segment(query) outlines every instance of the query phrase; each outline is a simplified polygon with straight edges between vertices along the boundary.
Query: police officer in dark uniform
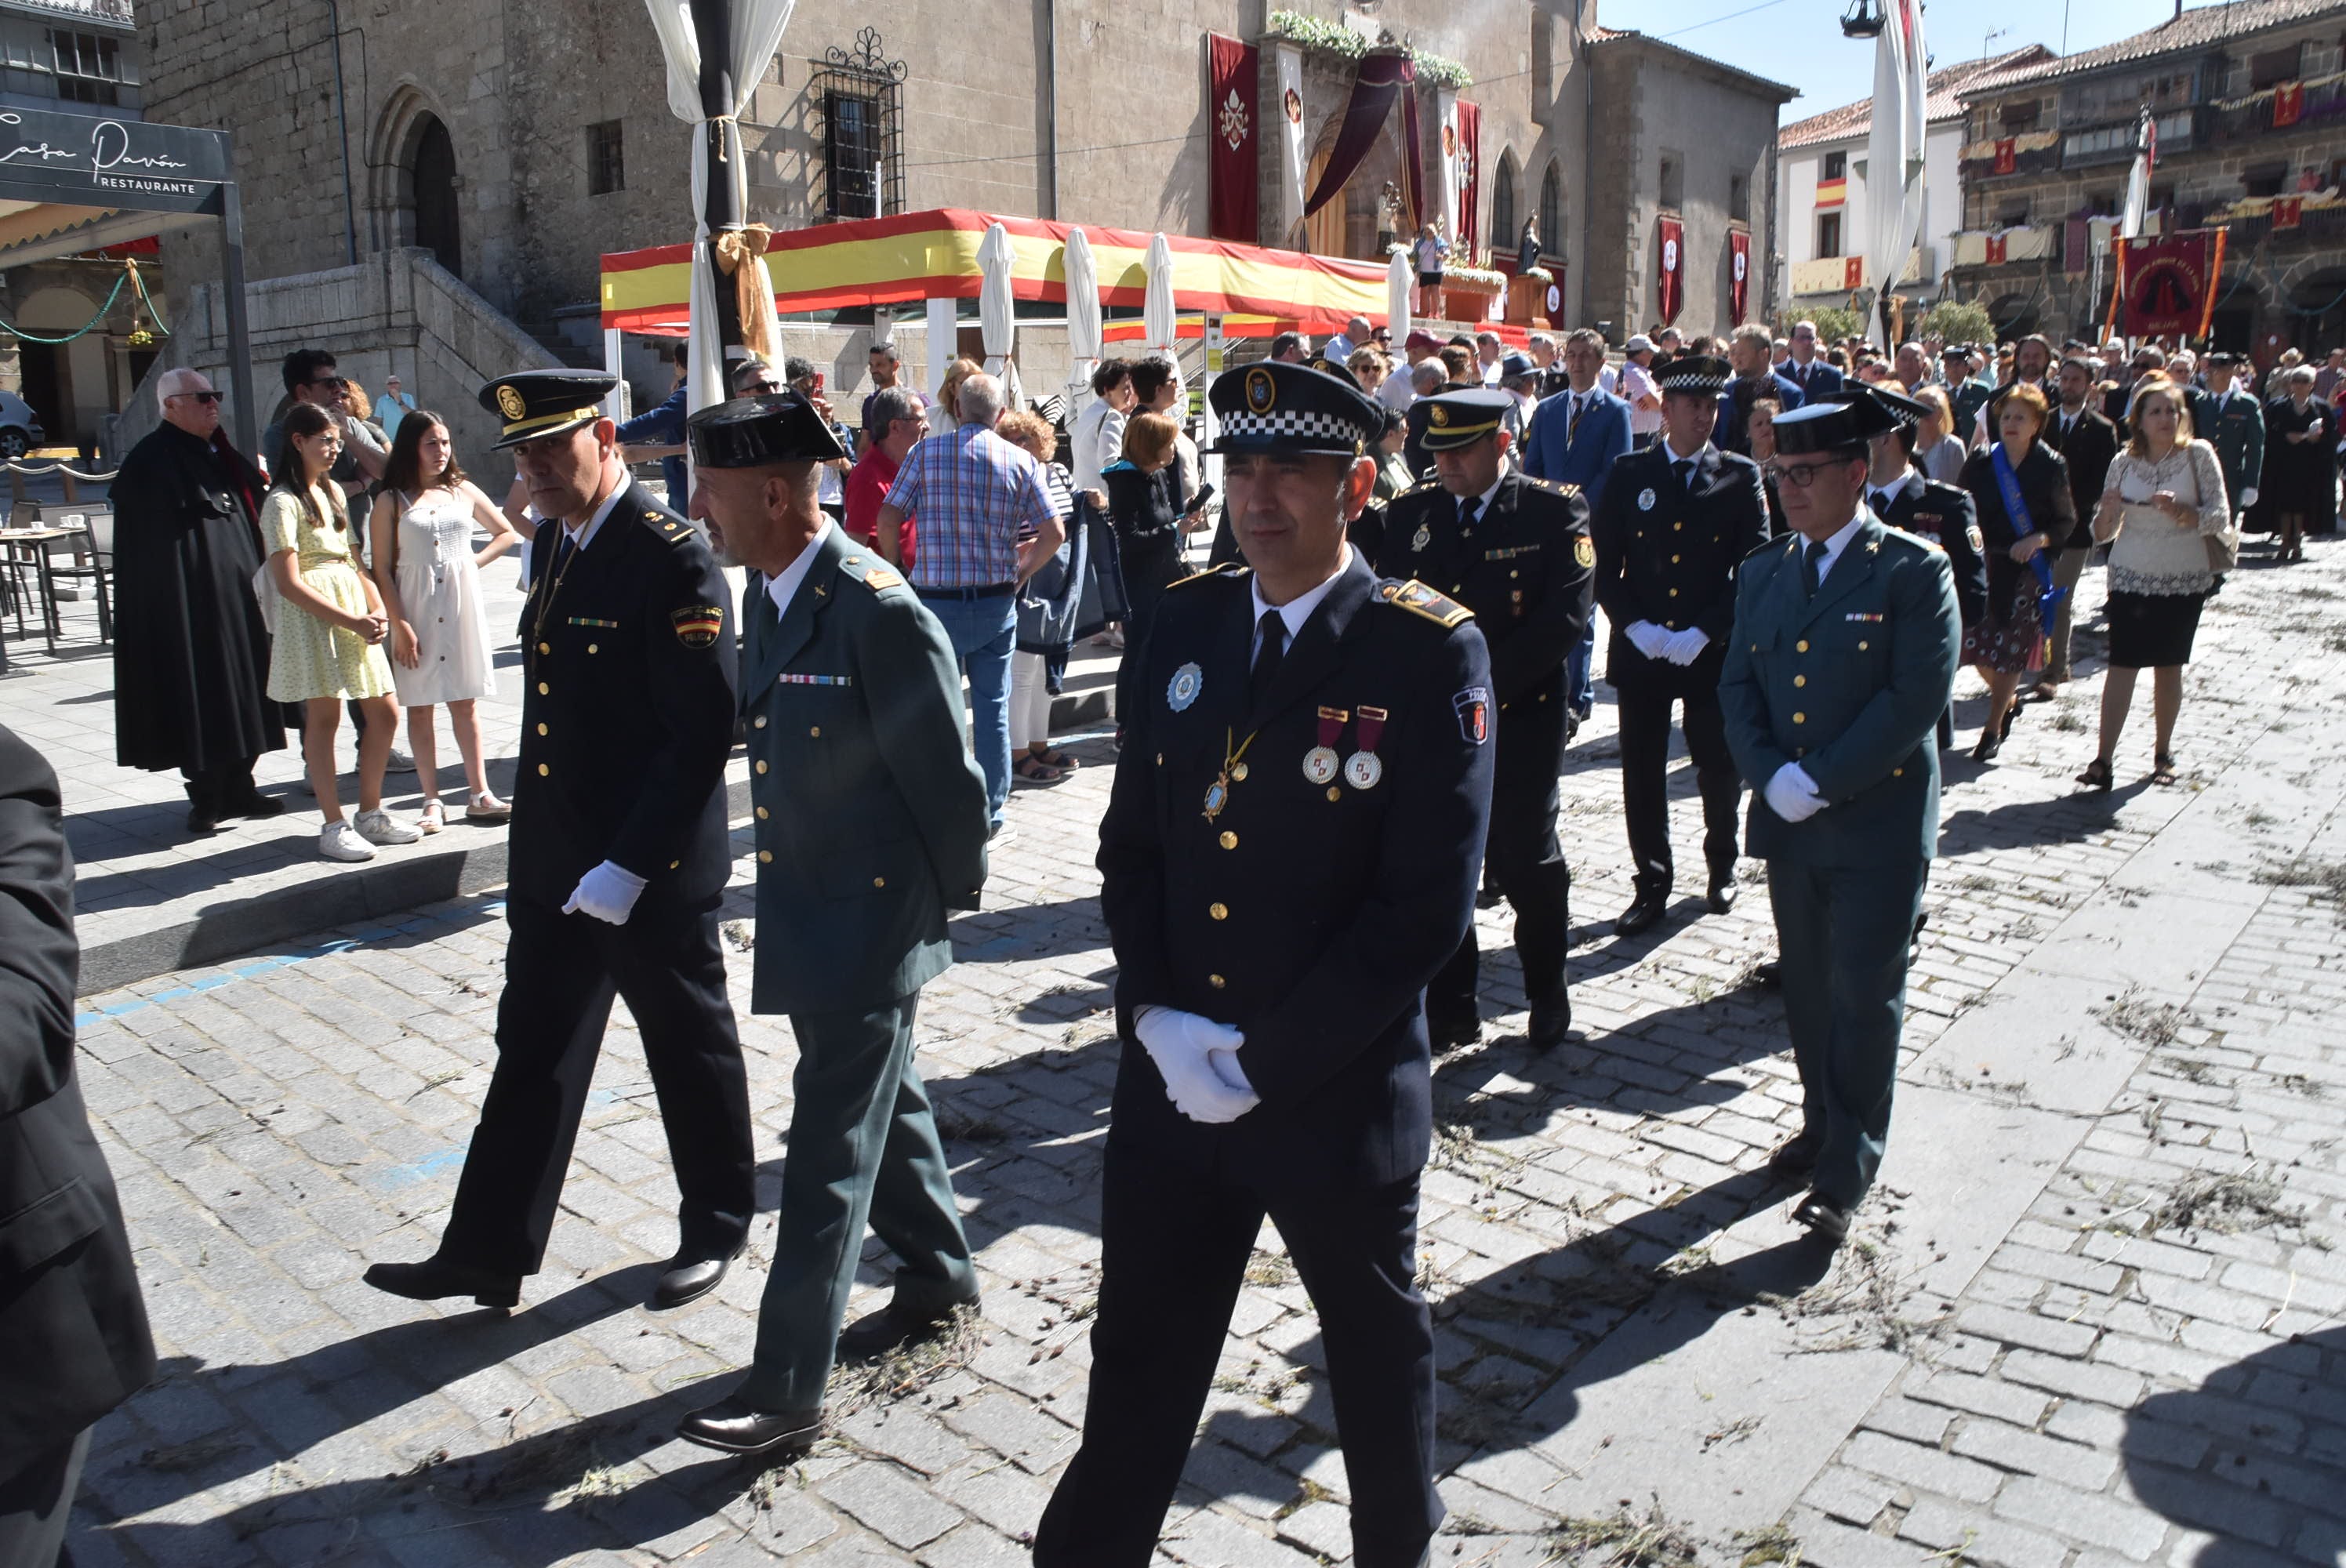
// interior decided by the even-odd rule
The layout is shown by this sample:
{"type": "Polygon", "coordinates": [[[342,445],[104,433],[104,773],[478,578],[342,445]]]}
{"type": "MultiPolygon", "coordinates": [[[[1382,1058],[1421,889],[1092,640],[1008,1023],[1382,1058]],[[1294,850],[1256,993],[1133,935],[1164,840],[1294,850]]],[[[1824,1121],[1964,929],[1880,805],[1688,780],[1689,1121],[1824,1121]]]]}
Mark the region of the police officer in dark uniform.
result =
{"type": "Polygon", "coordinates": [[[1685,354],[1656,367],[1664,404],[1662,439],[1616,462],[1596,523],[1596,594],[1612,628],[1606,674],[1618,703],[1625,818],[1636,880],[1633,901],[1615,923],[1618,935],[1636,935],[1658,922],[1668,907],[1676,875],[1669,837],[1667,773],[1671,708],[1678,705],[1703,806],[1708,908],[1725,913],[1735,902],[1740,788],[1722,729],[1717,691],[1739,563],[1769,536],[1767,500],[1758,466],[1748,457],[1720,451],[1711,441],[1720,398],[1733,372],[1724,360],[1685,354]]]}
{"type": "Polygon", "coordinates": [[[1266,363],[1219,377],[1212,390],[1230,512],[1250,569],[1227,565],[1171,587],[1144,648],[1099,853],[1122,1043],[1100,1193],[1102,1267],[1083,1441],[1034,1533],[1037,1568],[1147,1568],[1187,1458],[1261,1219],[1273,1219],[1316,1310],[1353,1504],[1354,1561],[1366,1568],[1421,1563],[1444,1512],[1434,1488],[1433,1349],[1428,1308],[1414,1285],[1419,1177],[1431,1145],[1431,1059],[1420,995],[1470,922],[1489,805],[1494,710],[1490,661],[1470,611],[1421,584],[1381,580],[1344,537],[1344,514],[1372,486],[1379,407],[1352,388],[1300,365],[1266,363]]]}
{"type": "Polygon", "coordinates": [[[1771,1156],[1774,1169],[1811,1183],[1794,1217],[1836,1243],[1873,1181],[1886,1140],[1897,1064],[1909,942],[1937,838],[1940,765],[1931,732],[1951,693],[1960,655],[1960,621],[1946,554],[1932,543],[1884,525],[1863,507],[1870,441],[1894,429],[1894,417],[1872,397],[1826,400],[1778,417],[1775,469],[1791,531],[1742,563],[1719,690],[1729,748],[1755,794],[1749,822],[1749,851],[1768,860],[1787,1022],[1803,1093],[1803,1130],[1771,1156]]]}
{"type": "MultiPolygon", "coordinates": [[[[1928,406],[1876,386],[1841,394],[1844,401],[1866,398],[1897,424],[1895,429],[1871,439],[1866,498],[1868,507],[1883,524],[1937,544],[1948,557],[1963,625],[1969,628],[1986,613],[1988,589],[1984,542],[1971,494],[1959,486],[1930,480],[1911,462],[1922,419],[1929,412],[1928,406]]],[[[1952,708],[1942,712],[1937,729],[1939,746],[1953,745],[1952,708]]]]}
{"type": "Polygon", "coordinates": [[[755,1191],[746,1079],[718,940],[718,906],[731,869],[723,773],[735,729],[736,650],[725,583],[700,534],[628,478],[611,423],[597,407],[617,382],[608,373],[561,370],[508,374],[482,389],[542,524],[524,620],[522,734],[510,851],[507,975],[497,1019],[497,1063],[438,1252],[422,1263],[373,1265],[364,1277],[373,1287],[418,1300],[469,1294],[484,1306],[515,1306],[523,1277],[540,1268],[612,999],[623,996],[639,1030],[681,1195],[680,1244],[650,1298],[654,1308],[679,1306],[713,1289],[746,1237],[755,1191]]]}
{"type": "MultiPolygon", "coordinates": [[[[1396,497],[1390,509],[1378,570],[1387,576],[1421,578],[1473,609],[1487,640],[1499,719],[1487,865],[1490,880],[1512,902],[1533,1046],[1546,1050],[1563,1040],[1571,1020],[1566,975],[1570,872],[1558,841],[1559,779],[1570,715],[1565,663],[1588,625],[1596,552],[1588,533],[1588,505],[1577,487],[1526,478],[1505,461],[1513,442],[1503,423],[1515,400],[1503,391],[1443,392],[1424,399],[1425,441],[1437,477],[1396,497]]],[[[1430,983],[1425,1004],[1435,1045],[1443,1048],[1467,1044],[1479,1035],[1477,941],[1471,924],[1456,952],[1430,983]]]]}

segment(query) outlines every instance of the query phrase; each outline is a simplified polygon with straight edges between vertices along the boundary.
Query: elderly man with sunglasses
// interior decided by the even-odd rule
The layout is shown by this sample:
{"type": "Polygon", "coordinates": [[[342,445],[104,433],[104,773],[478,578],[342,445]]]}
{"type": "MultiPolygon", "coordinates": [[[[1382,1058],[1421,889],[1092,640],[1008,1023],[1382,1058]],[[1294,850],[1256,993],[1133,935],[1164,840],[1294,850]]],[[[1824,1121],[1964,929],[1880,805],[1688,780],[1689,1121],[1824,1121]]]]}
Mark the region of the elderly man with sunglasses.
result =
{"type": "Polygon", "coordinates": [[[189,831],[207,834],[230,817],[267,817],[282,813],[283,801],[257,794],[251,774],[258,757],[285,745],[280,708],[264,696],[271,647],[250,585],[262,559],[254,520],[266,481],[220,432],[219,394],[198,371],[175,368],[157,380],[162,423],[127,454],[111,490],[117,518],[114,661],[118,764],[128,768],[181,770],[190,802],[189,831]]]}
{"type": "Polygon", "coordinates": [[[1746,850],[1768,862],[1787,1021],[1803,1095],[1803,1128],[1770,1160],[1778,1175],[1810,1184],[1794,1217],[1837,1246],[1875,1177],[1886,1142],[1902,1017],[1908,942],[1937,840],[1940,777],[1934,730],[1957,671],[1961,626],[1950,562],[1936,543],[1887,526],[1863,505],[1872,439],[1898,430],[1896,414],[1866,389],[1778,415],[1774,477],[1790,531],[1743,561],[1719,693],[1730,752],[1754,790],[1746,850]]]}

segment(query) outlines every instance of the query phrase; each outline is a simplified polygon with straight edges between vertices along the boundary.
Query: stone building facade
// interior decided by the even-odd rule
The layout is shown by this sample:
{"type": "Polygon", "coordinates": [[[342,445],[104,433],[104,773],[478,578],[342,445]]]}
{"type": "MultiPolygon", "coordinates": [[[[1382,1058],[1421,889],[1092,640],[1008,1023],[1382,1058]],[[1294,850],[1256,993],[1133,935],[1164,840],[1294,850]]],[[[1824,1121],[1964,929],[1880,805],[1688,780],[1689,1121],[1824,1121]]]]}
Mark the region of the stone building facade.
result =
{"type": "Polygon", "coordinates": [[[1749,290],[1743,316],[1764,320],[1779,290],[1772,264],[1777,118],[1797,91],[1641,34],[1599,29],[1591,42],[1590,192],[1598,226],[1588,242],[1592,262],[1584,296],[1585,322],[1612,321],[1615,342],[1659,322],[1658,221],[1667,217],[1683,224],[1683,306],[1674,324],[1688,334],[1725,333],[1739,324],[1730,307],[1730,233],[1749,235],[1749,290]]]}
{"type": "Polygon", "coordinates": [[[2286,347],[2325,348],[2346,341],[2346,0],[2242,0],[2182,11],[2166,23],[2106,46],[2021,66],[1972,82],[1962,93],[1967,127],[1961,156],[1964,229],[1955,237],[1953,279],[1961,296],[1986,303],[2004,335],[2030,331],[2092,337],[2101,328],[2114,281],[2105,251],[2134,159],[2137,115],[2147,105],[2157,122],[2157,149],[2146,234],[2220,227],[2228,232],[2210,335],[2215,346],[2253,353],[2268,366],[2286,347]]]}
{"type": "MultiPolygon", "coordinates": [[[[1301,114],[1315,158],[1334,140],[1355,69],[1326,31],[1389,37],[1455,63],[1472,81],[1456,94],[1481,107],[1481,219],[1474,245],[1512,257],[1524,214],[1554,217],[1544,235],[1571,320],[1639,318],[1643,260],[1624,278],[1610,256],[1624,236],[1648,260],[1653,201],[1595,166],[1587,136],[1593,121],[1617,143],[1621,129],[1591,111],[1606,50],[1593,0],[1315,0],[1317,29],[1259,0],[1187,0],[1138,9],[1096,0],[972,0],[944,11],[902,0],[802,0],[744,117],[750,219],[787,229],[843,217],[951,207],[1203,237],[1209,217],[1209,33],[1259,42],[1266,63],[1290,47],[1303,56],[1301,114]],[[1586,295],[1602,271],[1604,302],[1586,295]]],[[[569,351],[591,346],[599,254],[678,241],[691,233],[687,128],[670,116],[658,41],[634,0],[503,0],[459,8],[341,0],[339,40],[318,0],[169,0],[142,13],[151,117],[232,132],[244,193],[248,270],[254,282],[349,266],[376,252],[416,248],[538,341],[569,351]]],[[[1631,94],[1676,78],[1697,224],[1727,223],[1728,162],[1738,163],[1752,217],[1764,229],[1776,104],[1785,92],[1662,45],[1620,46],[1631,94]]],[[[1389,145],[1372,157],[1314,226],[1265,199],[1257,239],[1382,258],[1376,197],[1395,159],[1389,145]]],[[[856,390],[869,322],[831,321],[835,388],[856,390]]],[[[209,235],[167,240],[174,278],[217,277],[209,235]]],[[[651,354],[629,361],[641,397],[666,391],[651,354]]],[[[1708,292],[1690,290],[1688,326],[1717,327],[1708,292]]],[[[1436,89],[1421,86],[1428,138],[1439,137],[1436,89]]],[[[457,392],[410,382],[423,396],[447,402],[457,392]]],[[[1268,134],[1259,138],[1266,166],[1280,149],[1268,134]]]]}

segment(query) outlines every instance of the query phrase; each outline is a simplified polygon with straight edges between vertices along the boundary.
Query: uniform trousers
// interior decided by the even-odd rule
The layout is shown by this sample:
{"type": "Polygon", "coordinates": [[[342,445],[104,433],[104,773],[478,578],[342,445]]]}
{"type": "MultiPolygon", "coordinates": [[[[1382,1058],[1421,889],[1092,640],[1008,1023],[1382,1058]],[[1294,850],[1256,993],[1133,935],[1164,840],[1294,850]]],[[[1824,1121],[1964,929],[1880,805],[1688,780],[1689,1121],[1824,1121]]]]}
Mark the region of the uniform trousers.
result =
{"type": "Polygon", "coordinates": [[[1919,860],[1862,868],[1812,865],[1779,859],[1769,862],[1769,880],[1780,950],[1781,991],[1803,1096],[1803,1126],[1797,1141],[1817,1153],[1812,1185],[1818,1195],[1845,1208],[1854,1208],[1871,1188],[1886,1145],[1902,1029],[1909,942],[1920,911],[1928,863],[1919,860]]]}
{"type": "MultiPolygon", "coordinates": [[[[1543,703],[1536,695],[1517,700],[1497,720],[1493,794],[1484,858],[1484,880],[1505,896],[1515,913],[1515,940],[1528,1005],[1561,1005],[1567,996],[1566,953],[1569,942],[1569,868],[1557,839],[1564,707],[1553,690],[1543,703]]],[[[1478,936],[1471,921],[1460,946],[1429,983],[1425,992],[1428,1018],[1436,1024],[1476,1019],[1479,962],[1478,936]]]]}
{"type": "Polygon", "coordinates": [[[868,1225],[900,1260],[894,1286],[898,1306],[925,1316],[978,1298],[978,1286],[932,1106],[913,1059],[916,993],[872,1012],[790,1013],[799,1054],[776,1238],[760,1308],[752,1368],[739,1395],[755,1410],[809,1410],[821,1405],[868,1225]]]}
{"type": "Polygon", "coordinates": [[[1101,1216],[1101,1289],[1091,1339],[1093,1364],[1082,1441],[1035,1532],[1035,1568],[1148,1568],[1193,1441],[1262,1218],[1272,1219],[1316,1311],[1352,1503],[1354,1562],[1363,1568],[1408,1568],[1418,1562],[1445,1511],[1433,1487],[1434,1367],[1429,1308],[1414,1285],[1418,1179],[1380,1187],[1362,1185],[1257,1186],[1119,1140],[1112,1125],[1105,1158],[1101,1216]]]}
{"type": "MultiPolygon", "coordinates": [[[[1714,671],[1712,679],[1656,680],[1616,684],[1626,825],[1637,885],[1668,889],[1674,881],[1674,860],[1669,834],[1668,787],[1669,734],[1673,702],[1683,703],[1683,731],[1703,806],[1705,862],[1714,880],[1731,876],[1737,856],[1740,779],[1728,746],[1714,671]]],[[[1699,660],[1692,669],[1710,667],[1699,660]]]]}
{"type": "Polygon", "coordinates": [[[11,1568],[46,1568],[59,1561],[72,1506],[94,1429],[86,1429],[0,1481],[0,1563],[11,1568]]]}
{"type": "Polygon", "coordinates": [[[540,1268],[614,996],[624,997],[638,1029],[680,1194],[680,1257],[691,1260],[731,1256],[742,1247],[754,1207],[753,1156],[745,1072],[719,945],[718,914],[638,910],[621,926],[515,895],[508,904],[507,983],[498,1006],[496,1066],[464,1164],[440,1255],[496,1273],[534,1273],[540,1268]]]}

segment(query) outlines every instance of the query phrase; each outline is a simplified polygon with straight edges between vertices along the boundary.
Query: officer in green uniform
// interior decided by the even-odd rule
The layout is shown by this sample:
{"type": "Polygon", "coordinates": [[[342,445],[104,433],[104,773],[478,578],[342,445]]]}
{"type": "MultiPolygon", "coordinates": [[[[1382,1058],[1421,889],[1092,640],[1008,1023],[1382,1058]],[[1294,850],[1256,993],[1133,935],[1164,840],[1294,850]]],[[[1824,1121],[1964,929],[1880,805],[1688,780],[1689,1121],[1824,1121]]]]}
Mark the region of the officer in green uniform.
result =
{"type": "Polygon", "coordinates": [[[2243,357],[2227,351],[2211,353],[2206,361],[2208,387],[2205,392],[2185,392],[2195,435],[2213,444],[2236,516],[2256,504],[2267,435],[2259,399],[2235,385],[2243,357]]]}
{"type": "Polygon", "coordinates": [[[744,608],[743,699],[751,774],[758,888],[753,1012],[788,1013],[799,1052],[780,1207],[751,1369],[734,1395],[682,1420],[678,1435],[704,1446],[747,1455],[806,1445],[821,1433],[822,1392],[835,1356],[865,1357],[937,1331],[978,1289],[930,1103],[913,1059],[918,990],[952,962],[946,911],[974,909],[986,871],[987,802],[984,780],[969,753],[957,667],[943,628],[892,568],[831,523],[816,501],[823,463],[844,456],[831,428],[803,396],[794,392],[727,402],[692,415],[686,432],[699,477],[693,503],[721,557],[761,573],[744,608]],[[839,1332],[868,1223],[899,1259],[890,1307],[842,1335],[839,1332]]]}
{"type": "MultiPolygon", "coordinates": [[[[1502,420],[1515,405],[1510,393],[1476,389],[1422,398],[1424,444],[1437,476],[1395,498],[1386,522],[1376,569],[1385,576],[1423,579],[1472,609],[1490,647],[1493,693],[1498,711],[1493,798],[1485,861],[1490,880],[1513,904],[1531,1044],[1545,1050],[1563,1041],[1571,1021],[1566,970],[1570,871],[1557,838],[1559,778],[1570,720],[1566,662],[1589,625],[1596,561],[1587,504],[1577,486],[1526,477],[1505,461],[1514,443],[1502,420]]],[[[1479,1034],[1477,939],[1471,923],[1458,950],[1427,986],[1426,1009],[1434,1045],[1445,1049],[1473,1042],[1479,1034]]]]}
{"type": "Polygon", "coordinates": [[[1768,860],[1787,1019],[1803,1092],[1803,1129],[1770,1160],[1777,1171],[1810,1179],[1795,1217],[1837,1243],[1872,1182],[1886,1140],[1901,1033],[1908,943],[1938,835],[1939,766],[1933,731],[1958,670],[1961,624],[1948,557],[1934,544],[1884,525],[1862,506],[1871,438],[1896,430],[1895,416],[1872,399],[1819,402],[1779,416],[1774,472],[1791,533],[1764,545],[1743,562],[1720,691],[1729,748],[1755,794],[1747,829],[1748,853],[1768,860]]]}

